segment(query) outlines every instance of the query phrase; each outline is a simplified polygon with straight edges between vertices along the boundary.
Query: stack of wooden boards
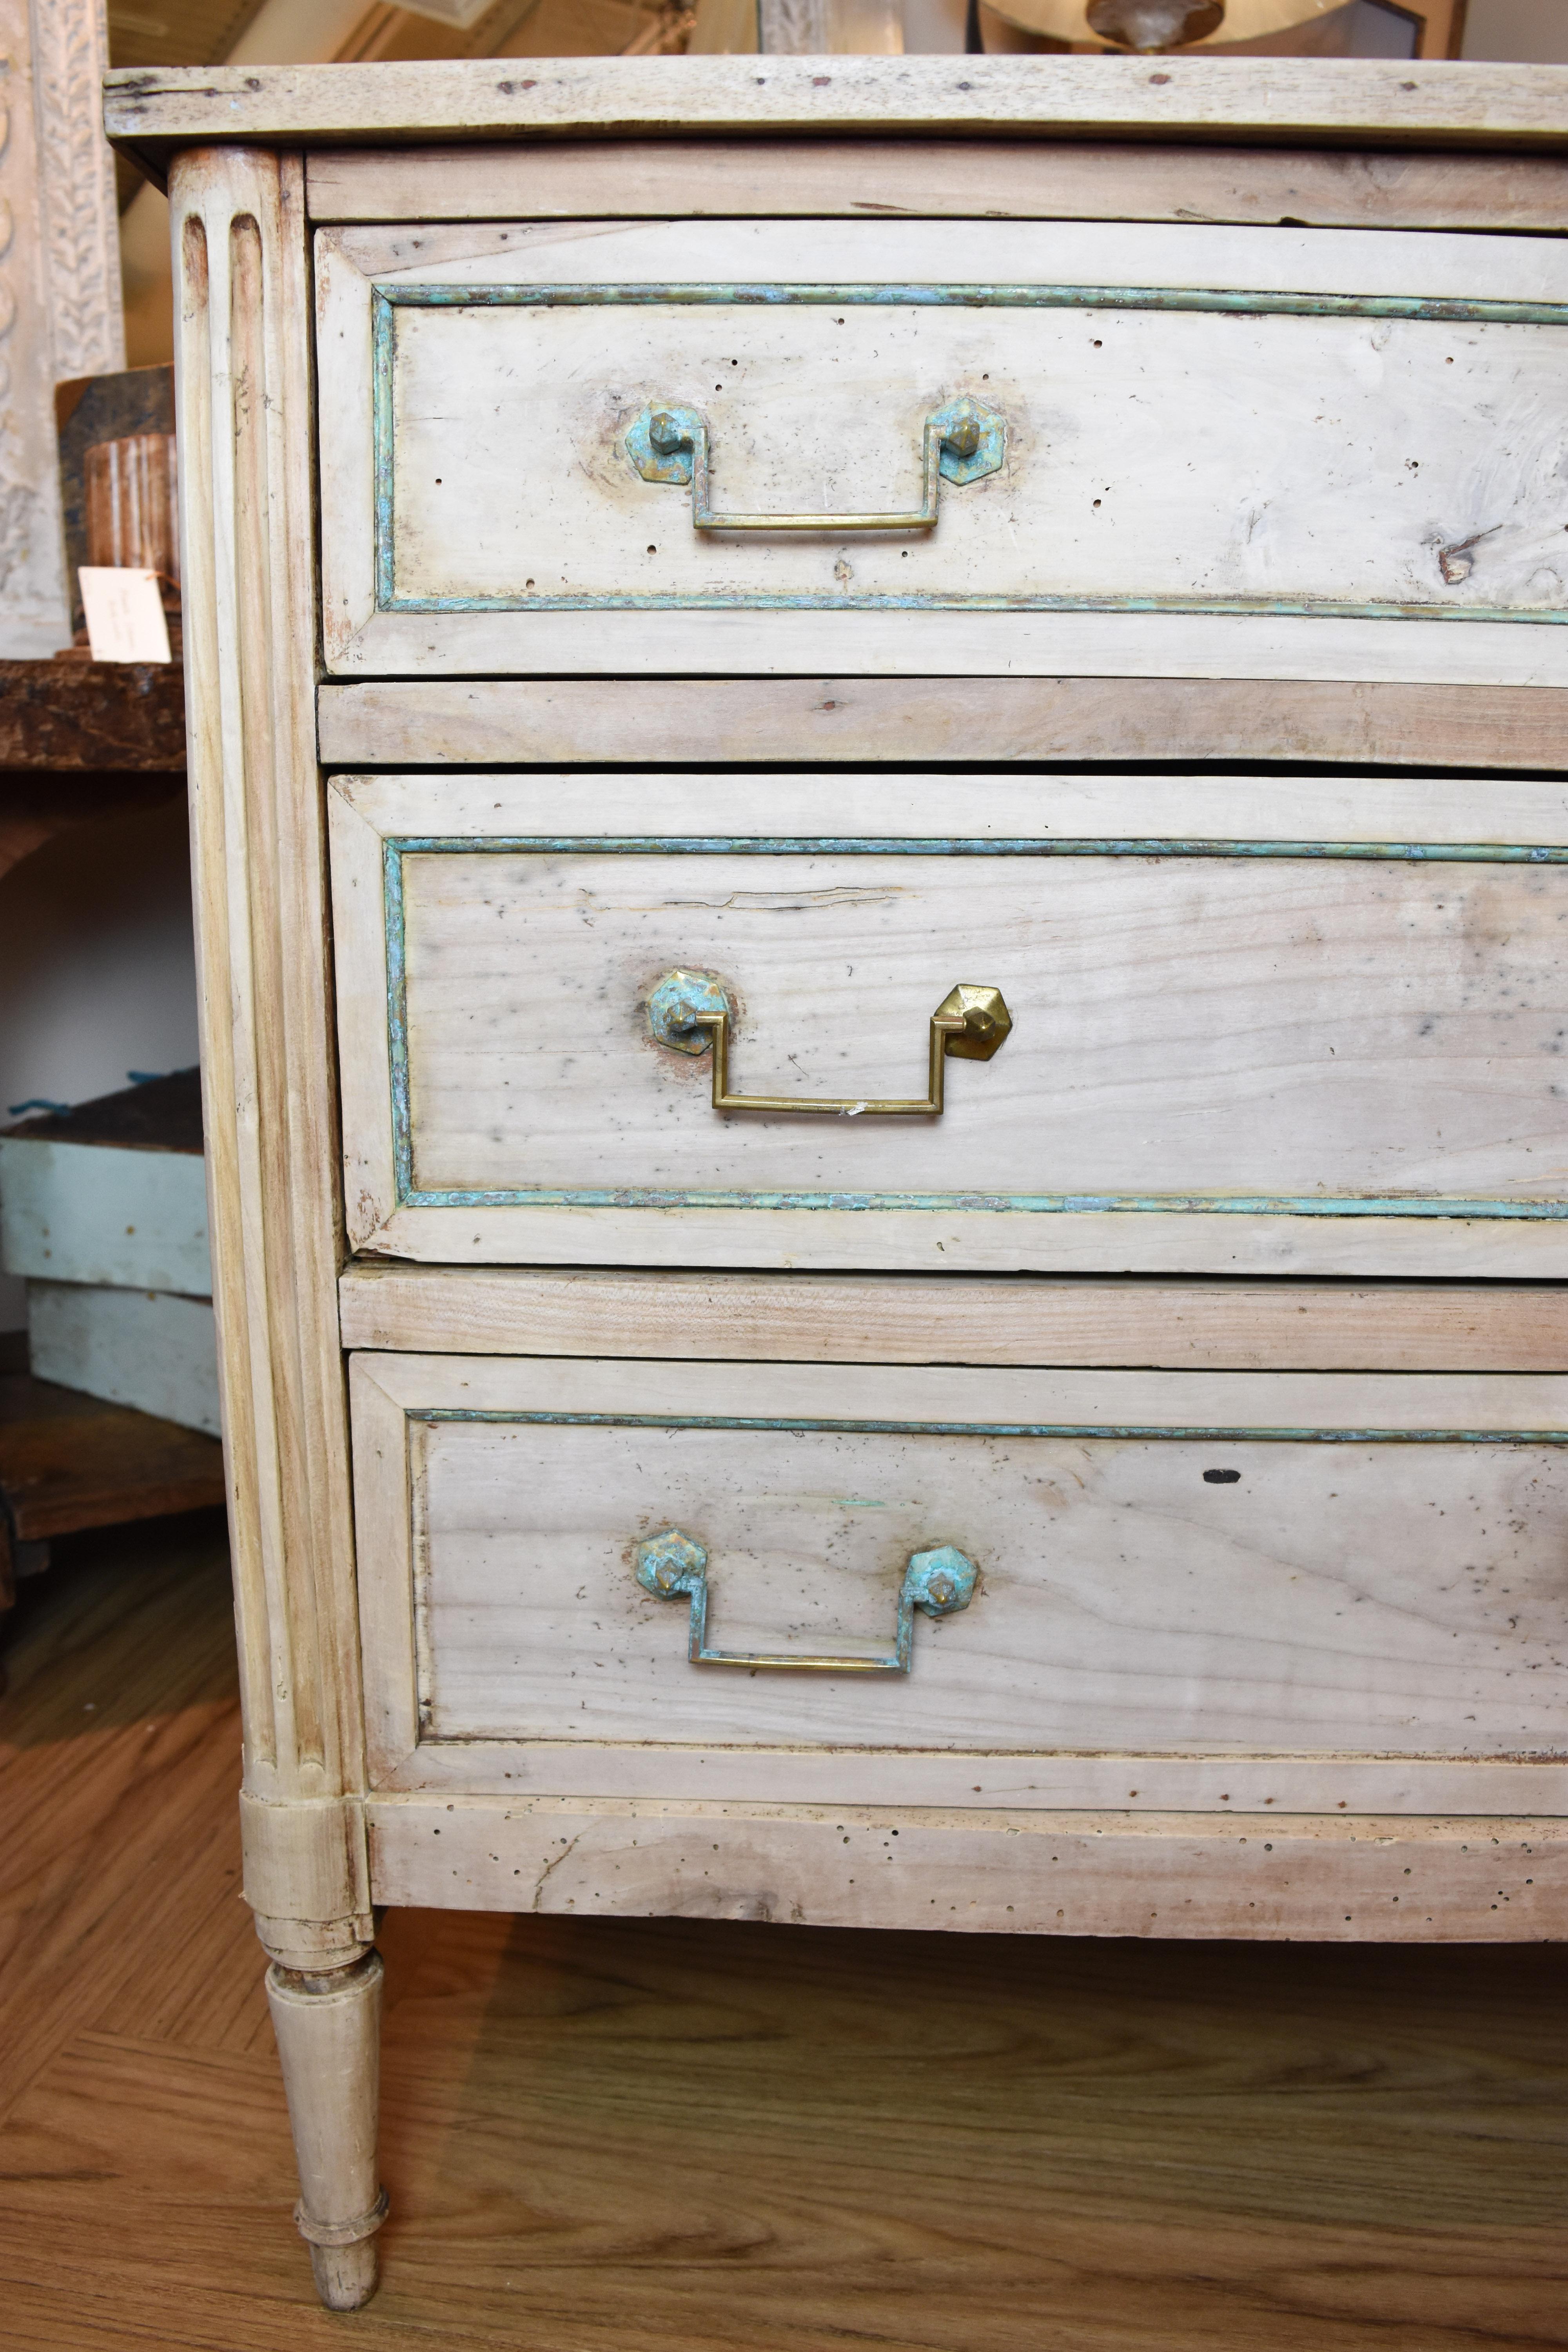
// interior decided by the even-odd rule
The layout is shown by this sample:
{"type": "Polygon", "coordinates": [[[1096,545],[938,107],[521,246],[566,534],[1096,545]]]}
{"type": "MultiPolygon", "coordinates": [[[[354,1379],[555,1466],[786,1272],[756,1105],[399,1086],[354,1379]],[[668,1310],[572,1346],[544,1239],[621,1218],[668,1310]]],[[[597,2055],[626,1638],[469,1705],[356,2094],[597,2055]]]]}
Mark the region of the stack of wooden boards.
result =
{"type": "Polygon", "coordinates": [[[219,1420],[198,1072],[193,1069],[143,1082],[62,1113],[30,1118],[0,1138],[0,1262],[27,1281],[29,1355],[34,1376],[216,1435],[219,1420]]]}

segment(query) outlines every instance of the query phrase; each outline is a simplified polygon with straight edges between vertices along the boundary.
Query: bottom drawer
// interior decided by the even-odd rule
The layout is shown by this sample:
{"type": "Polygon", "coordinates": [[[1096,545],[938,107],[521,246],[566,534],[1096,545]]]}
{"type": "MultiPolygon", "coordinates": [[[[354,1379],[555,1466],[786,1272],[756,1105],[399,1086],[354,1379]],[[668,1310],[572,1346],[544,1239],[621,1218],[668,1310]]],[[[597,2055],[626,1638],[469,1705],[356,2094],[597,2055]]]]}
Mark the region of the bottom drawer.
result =
{"type": "Polygon", "coordinates": [[[1520,1816],[1567,1812],[1568,1378],[1514,1375],[1222,1374],[593,1361],[361,1354],[352,1360],[360,1581],[373,1788],[401,1793],[976,1808],[1520,1816]]]}

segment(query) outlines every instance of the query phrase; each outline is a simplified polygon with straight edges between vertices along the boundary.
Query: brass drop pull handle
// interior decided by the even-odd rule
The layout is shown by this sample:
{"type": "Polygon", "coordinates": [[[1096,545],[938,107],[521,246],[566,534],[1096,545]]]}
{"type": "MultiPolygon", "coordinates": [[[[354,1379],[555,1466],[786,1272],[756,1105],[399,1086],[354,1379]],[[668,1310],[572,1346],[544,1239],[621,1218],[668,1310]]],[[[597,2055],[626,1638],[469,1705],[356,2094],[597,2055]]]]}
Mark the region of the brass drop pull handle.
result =
{"type": "Polygon", "coordinates": [[[931,411],[923,421],[922,497],[919,509],[902,512],[717,512],[710,504],[710,432],[706,418],[695,407],[649,402],[625,433],[625,446],[634,466],[646,481],[691,486],[693,528],[699,531],[871,532],[910,532],[934,530],[939,520],[939,494],[942,479],[960,486],[1000,469],[1005,450],[1005,425],[999,415],[965,396],[931,411]]]}
{"type": "Polygon", "coordinates": [[[661,979],[647,997],[648,1024],[657,1041],[689,1055],[712,1052],[712,1107],[716,1111],[776,1114],[835,1114],[846,1117],[941,1117],[944,1109],[944,1072],[946,1056],[987,1061],[1002,1047],[1013,1024],[1000,991],[988,985],[961,983],[951,990],[930,1018],[928,1094],[925,1098],[818,1098],[741,1095],[730,1091],[729,1061],[731,1008],[722,983],[711,975],[677,970],[661,979]]]}
{"type": "Polygon", "coordinates": [[[880,1655],[795,1654],[731,1651],[710,1648],[707,1641],[708,1551],[699,1539],[671,1527],[637,1544],[634,1557],[635,1575],[644,1590],[659,1599],[689,1598],[688,1657],[693,1664],[868,1675],[910,1674],[912,1660],[913,1614],[917,1608],[934,1619],[954,1614],[970,1605],[979,1573],[973,1561],[955,1547],[945,1545],[910,1554],[900,1589],[893,1652],[880,1655]]]}

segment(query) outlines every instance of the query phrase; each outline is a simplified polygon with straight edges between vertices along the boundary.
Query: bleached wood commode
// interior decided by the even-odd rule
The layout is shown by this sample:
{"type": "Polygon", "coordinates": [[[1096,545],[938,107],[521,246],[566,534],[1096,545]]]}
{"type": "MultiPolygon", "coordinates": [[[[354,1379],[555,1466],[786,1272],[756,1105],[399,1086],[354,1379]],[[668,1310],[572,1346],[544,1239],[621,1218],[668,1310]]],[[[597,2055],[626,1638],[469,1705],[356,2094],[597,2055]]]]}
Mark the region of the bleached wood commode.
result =
{"type": "Polygon", "coordinates": [[[212,1203],[247,1717],[246,1885],[266,1948],[319,2285],[341,2307],[373,2286],[378,1904],[624,1912],[1071,1934],[1491,1939],[1568,1932],[1568,75],[1554,69],[1096,59],[773,58],[115,76],[110,128],[171,185],[179,300],[186,612],[212,1203]]]}

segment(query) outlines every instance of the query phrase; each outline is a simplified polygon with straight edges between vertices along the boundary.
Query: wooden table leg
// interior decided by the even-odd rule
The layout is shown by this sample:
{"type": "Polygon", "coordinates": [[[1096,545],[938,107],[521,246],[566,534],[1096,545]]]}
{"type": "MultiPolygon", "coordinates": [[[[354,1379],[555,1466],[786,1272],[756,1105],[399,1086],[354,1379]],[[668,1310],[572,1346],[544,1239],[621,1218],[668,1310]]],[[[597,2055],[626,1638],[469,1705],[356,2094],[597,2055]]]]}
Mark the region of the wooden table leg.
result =
{"type": "Polygon", "coordinates": [[[383,1961],[370,1949],[344,1969],[307,1974],[274,1960],[267,1973],[267,1991],[281,2062],[301,2189],[295,2221],[310,2245],[317,2290],[327,2308],[356,2310],[373,2295],[378,2277],[374,2235],[386,2213],[386,2197],[378,2181],[376,2150],[383,1961]]]}

